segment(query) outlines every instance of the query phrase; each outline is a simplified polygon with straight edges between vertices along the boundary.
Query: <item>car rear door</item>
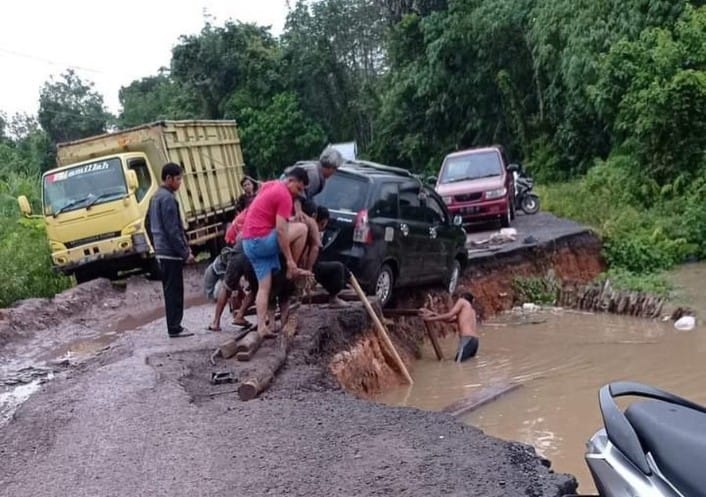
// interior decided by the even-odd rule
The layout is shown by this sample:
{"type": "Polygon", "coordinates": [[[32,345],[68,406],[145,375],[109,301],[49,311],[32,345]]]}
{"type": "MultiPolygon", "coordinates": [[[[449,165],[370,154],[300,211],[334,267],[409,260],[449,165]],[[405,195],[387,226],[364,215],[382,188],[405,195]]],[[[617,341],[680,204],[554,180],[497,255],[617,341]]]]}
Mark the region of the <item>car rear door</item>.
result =
{"type": "Polygon", "coordinates": [[[434,264],[427,264],[425,260],[432,251],[429,229],[430,225],[426,218],[425,208],[422,207],[420,200],[420,184],[416,182],[405,182],[400,185],[399,200],[399,210],[400,214],[399,225],[400,233],[402,238],[400,254],[400,273],[399,280],[400,284],[407,284],[426,281],[432,279],[432,272],[434,264]]]}
{"type": "Polygon", "coordinates": [[[453,260],[455,256],[455,243],[454,228],[452,225],[447,212],[441,204],[441,200],[434,193],[425,188],[427,194],[424,207],[426,218],[429,225],[428,229],[429,235],[429,252],[425,262],[434,276],[436,280],[442,280],[450,274],[453,260]]]}

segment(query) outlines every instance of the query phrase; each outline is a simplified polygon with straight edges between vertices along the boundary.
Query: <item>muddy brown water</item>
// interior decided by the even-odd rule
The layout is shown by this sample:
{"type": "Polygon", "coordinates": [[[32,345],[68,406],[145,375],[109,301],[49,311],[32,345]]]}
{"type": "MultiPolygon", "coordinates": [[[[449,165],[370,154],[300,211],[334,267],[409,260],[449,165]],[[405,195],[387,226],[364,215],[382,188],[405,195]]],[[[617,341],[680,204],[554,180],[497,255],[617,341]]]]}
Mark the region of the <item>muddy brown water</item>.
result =
{"type": "MultiPolygon", "coordinates": [[[[387,392],[376,400],[387,404],[412,406],[428,410],[440,410],[484,386],[507,382],[520,382],[523,386],[459,419],[500,438],[517,440],[533,445],[540,454],[550,459],[554,470],[573,474],[578,478],[581,492],[589,493],[595,490],[583,458],[586,440],[602,425],[597,400],[598,388],[609,382],[619,380],[635,380],[655,385],[706,405],[706,388],[702,379],[706,376],[706,326],[703,321],[706,311],[706,263],[681,267],[670,276],[678,288],[678,301],[688,305],[697,312],[697,328],[691,331],[677,331],[672,323],[602,314],[590,314],[567,311],[543,311],[529,315],[510,313],[497,317],[482,326],[479,356],[461,365],[448,360],[438,363],[430,347],[412,369],[415,385],[387,392]]],[[[457,344],[456,337],[449,337],[442,342],[445,358],[452,358],[457,344]]]]}

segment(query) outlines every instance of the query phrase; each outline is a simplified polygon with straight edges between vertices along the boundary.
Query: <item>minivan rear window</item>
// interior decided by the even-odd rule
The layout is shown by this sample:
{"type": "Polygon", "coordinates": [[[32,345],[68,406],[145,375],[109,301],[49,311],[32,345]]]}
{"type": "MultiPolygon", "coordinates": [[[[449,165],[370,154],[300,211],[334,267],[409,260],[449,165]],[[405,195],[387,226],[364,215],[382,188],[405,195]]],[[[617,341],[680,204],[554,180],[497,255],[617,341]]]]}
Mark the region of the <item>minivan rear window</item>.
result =
{"type": "Polygon", "coordinates": [[[327,180],[323,190],[314,197],[314,202],[331,210],[350,212],[357,212],[365,208],[365,204],[368,194],[369,186],[368,182],[350,175],[337,172],[327,180]]]}
{"type": "Polygon", "coordinates": [[[485,152],[478,152],[446,158],[442,167],[442,171],[440,183],[449,183],[498,176],[502,174],[502,165],[498,153],[494,151],[489,151],[485,152]]]}

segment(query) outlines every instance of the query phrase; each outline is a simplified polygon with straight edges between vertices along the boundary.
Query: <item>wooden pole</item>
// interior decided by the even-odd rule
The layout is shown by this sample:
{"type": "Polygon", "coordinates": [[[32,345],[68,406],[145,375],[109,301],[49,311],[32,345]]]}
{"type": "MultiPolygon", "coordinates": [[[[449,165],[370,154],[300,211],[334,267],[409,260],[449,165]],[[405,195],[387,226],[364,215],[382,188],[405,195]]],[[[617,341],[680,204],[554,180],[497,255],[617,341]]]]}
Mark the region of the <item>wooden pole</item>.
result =
{"type": "Polygon", "coordinates": [[[431,328],[430,323],[426,321],[424,321],[427,333],[434,349],[437,358],[440,362],[444,359],[442,350],[436,336],[431,328]]]}
{"type": "Polygon", "coordinates": [[[350,274],[350,282],[364,305],[374,324],[380,336],[397,363],[400,370],[407,381],[411,385],[414,383],[412,378],[397,351],[388,334],[386,329],[373,309],[367,297],[353,274],[350,274]]]}

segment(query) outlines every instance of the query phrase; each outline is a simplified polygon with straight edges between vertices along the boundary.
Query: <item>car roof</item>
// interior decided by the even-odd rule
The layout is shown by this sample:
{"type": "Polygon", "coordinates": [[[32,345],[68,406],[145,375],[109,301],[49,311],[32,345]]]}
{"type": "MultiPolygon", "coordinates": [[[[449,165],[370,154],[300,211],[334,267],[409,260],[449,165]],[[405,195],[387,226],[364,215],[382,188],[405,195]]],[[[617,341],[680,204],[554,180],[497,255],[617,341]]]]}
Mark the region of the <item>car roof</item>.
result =
{"type": "MultiPolygon", "coordinates": [[[[409,179],[416,180],[419,178],[408,170],[399,167],[389,166],[370,161],[357,159],[345,161],[338,171],[340,171],[361,176],[365,176],[373,179],[377,177],[396,177],[402,179],[409,179]]],[[[298,161],[294,166],[302,166],[316,163],[316,161],[311,160],[307,161],[298,161]]]]}
{"type": "Polygon", "coordinates": [[[448,154],[446,157],[452,157],[468,155],[478,153],[482,153],[493,152],[500,153],[499,147],[495,146],[490,147],[476,148],[472,148],[456,151],[448,154]]]}

